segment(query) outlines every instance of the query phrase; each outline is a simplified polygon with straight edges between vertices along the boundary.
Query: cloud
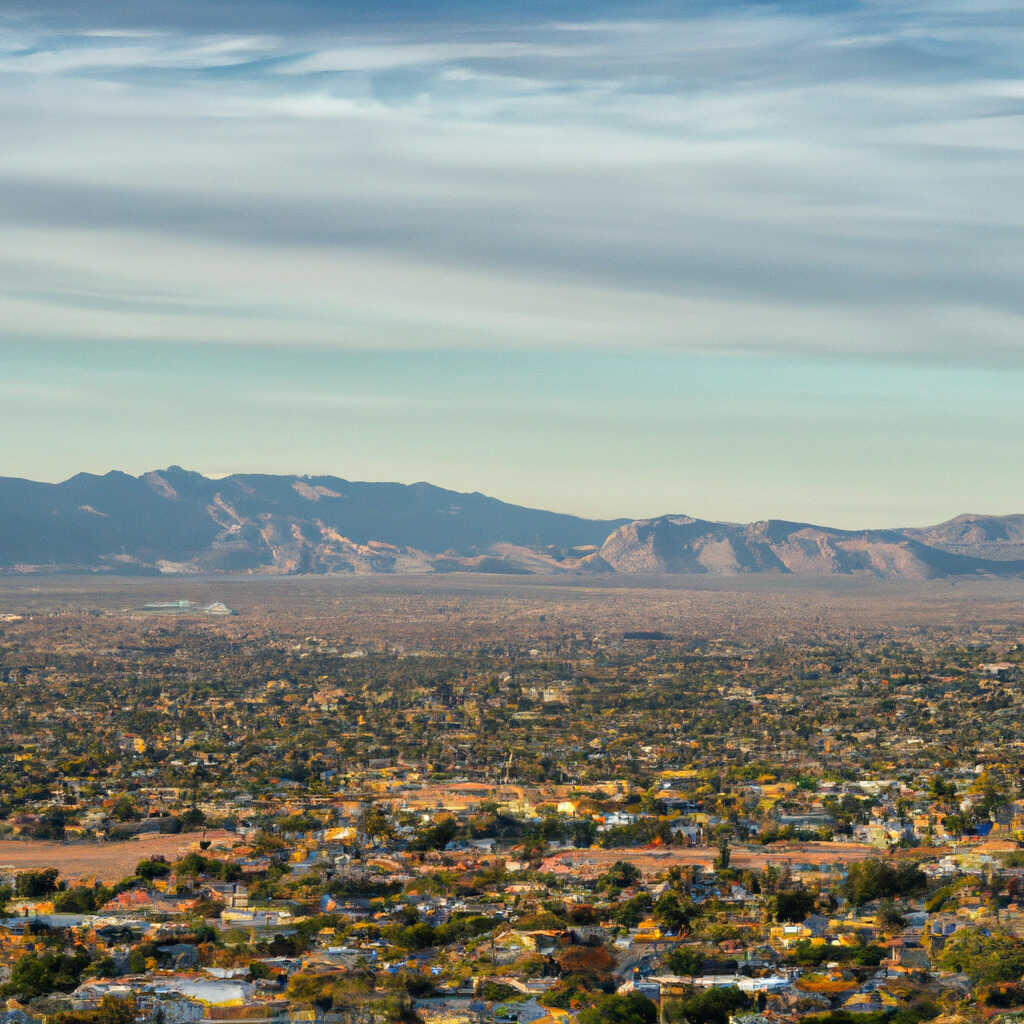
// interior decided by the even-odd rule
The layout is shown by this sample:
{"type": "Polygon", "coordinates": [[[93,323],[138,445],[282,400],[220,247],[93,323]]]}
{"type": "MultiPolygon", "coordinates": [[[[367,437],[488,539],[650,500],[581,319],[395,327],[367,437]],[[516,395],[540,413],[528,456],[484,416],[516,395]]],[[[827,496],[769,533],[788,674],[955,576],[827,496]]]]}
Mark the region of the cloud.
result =
{"type": "Polygon", "coordinates": [[[1024,362],[1018,263],[1024,220],[1019,184],[1024,168],[1023,84],[1010,57],[1024,42],[1024,22],[1009,6],[922,3],[708,8],[656,18],[536,14],[511,27],[463,13],[410,25],[344,23],[320,10],[290,21],[257,4],[247,33],[192,6],[191,17],[114,23],[101,6],[77,11],[78,30],[67,30],[68,11],[18,18],[0,49],[0,129],[8,141],[0,190],[7,268],[0,291],[0,328],[19,334],[349,346],[606,347],[899,355],[920,360],[1024,362]]]}
{"type": "Polygon", "coordinates": [[[388,45],[367,44],[322,50],[314,54],[283,63],[276,69],[280,72],[294,75],[323,72],[377,71],[428,65],[444,65],[454,61],[476,60],[491,61],[505,61],[529,59],[542,60],[573,58],[580,56],[576,48],[548,46],[515,42],[481,42],[475,43],[448,43],[388,45]]]}
{"type": "Polygon", "coordinates": [[[64,75],[82,72],[113,74],[129,70],[179,69],[192,71],[244,63],[275,52],[271,41],[253,37],[213,37],[196,40],[174,38],[159,33],[107,30],[87,33],[69,45],[65,40],[39,41],[32,45],[9,48],[0,55],[0,73],[30,75],[64,75]]]}

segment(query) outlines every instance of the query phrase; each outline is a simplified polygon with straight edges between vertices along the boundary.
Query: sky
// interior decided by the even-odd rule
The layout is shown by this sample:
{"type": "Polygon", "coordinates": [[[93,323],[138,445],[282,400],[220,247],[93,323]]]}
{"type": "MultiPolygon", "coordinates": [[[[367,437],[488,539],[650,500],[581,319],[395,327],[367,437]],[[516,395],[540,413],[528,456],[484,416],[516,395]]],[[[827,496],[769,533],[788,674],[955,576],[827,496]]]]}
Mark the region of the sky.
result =
{"type": "Polygon", "coordinates": [[[379,4],[280,0],[7,0],[0,14],[0,475],[57,481],[82,470],[140,472],[174,463],[198,470],[328,473],[352,479],[422,481],[593,517],[686,514],[737,521],[776,517],[855,527],[929,524],[962,512],[1024,512],[1024,287],[1024,9],[1001,0],[765,3],[421,2],[379,4]]]}

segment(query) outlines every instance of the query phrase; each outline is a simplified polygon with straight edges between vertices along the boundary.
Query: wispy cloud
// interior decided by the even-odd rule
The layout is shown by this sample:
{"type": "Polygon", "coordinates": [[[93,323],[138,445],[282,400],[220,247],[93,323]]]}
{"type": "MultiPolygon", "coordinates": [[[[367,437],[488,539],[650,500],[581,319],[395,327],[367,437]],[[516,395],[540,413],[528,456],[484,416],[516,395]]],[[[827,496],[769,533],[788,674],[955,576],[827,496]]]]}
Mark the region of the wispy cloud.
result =
{"type": "Polygon", "coordinates": [[[1015,56],[1024,44],[1024,19],[1008,4],[919,3],[696,8],[657,19],[565,8],[505,25],[475,15],[356,25],[332,10],[256,4],[246,33],[215,17],[215,5],[187,5],[177,23],[142,15],[114,25],[105,4],[22,14],[0,35],[0,128],[6,140],[0,208],[10,273],[0,291],[0,329],[22,335],[137,337],[348,346],[586,346],[898,354],[921,360],[1024,362],[1024,304],[1018,282],[1024,215],[1019,183],[1024,173],[1024,85],[1015,56]]]}
{"type": "Polygon", "coordinates": [[[327,49],[281,64],[277,70],[289,74],[303,74],[323,72],[366,72],[434,65],[445,65],[453,61],[478,60],[491,62],[496,61],[569,59],[580,55],[573,47],[558,47],[512,41],[494,42],[481,41],[474,43],[457,43],[439,42],[431,44],[410,43],[385,45],[370,43],[327,49]]]}

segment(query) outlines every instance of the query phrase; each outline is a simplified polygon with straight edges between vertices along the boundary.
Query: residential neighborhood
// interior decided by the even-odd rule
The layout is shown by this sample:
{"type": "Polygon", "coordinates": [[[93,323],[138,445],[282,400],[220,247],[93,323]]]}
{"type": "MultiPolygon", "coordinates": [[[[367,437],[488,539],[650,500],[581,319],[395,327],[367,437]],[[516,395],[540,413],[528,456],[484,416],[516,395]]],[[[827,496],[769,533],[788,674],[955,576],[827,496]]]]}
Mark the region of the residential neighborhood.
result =
{"type": "Polygon", "coordinates": [[[110,606],[46,611],[29,604],[0,623],[0,744],[0,986],[5,1024],[107,1024],[236,1021],[318,1024],[571,1024],[716,1024],[977,1021],[1024,1010],[1024,822],[1021,623],[861,626],[826,640],[806,618],[791,618],[787,639],[770,639],[768,624],[714,630],[610,630],[605,607],[583,607],[572,630],[559,623],[565,608],[525,621],[467,601],[443,646],[426,647],[420,624],[434,611],[419,597],[390,619],[386,637],[354,612],[343,622],[287,607],[274,616],[170,617],[110,606]]]}

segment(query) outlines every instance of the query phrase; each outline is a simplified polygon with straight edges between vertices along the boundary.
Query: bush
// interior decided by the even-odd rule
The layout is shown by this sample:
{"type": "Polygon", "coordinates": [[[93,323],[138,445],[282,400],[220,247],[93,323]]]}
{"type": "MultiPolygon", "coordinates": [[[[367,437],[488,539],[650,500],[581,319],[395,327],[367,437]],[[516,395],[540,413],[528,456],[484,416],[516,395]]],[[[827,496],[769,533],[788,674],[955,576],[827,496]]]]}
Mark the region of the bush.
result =
{"type": "Polygon", "coordinates": [[[481,985],[478,993],[481,998],[490,1002],[504,1002],[524,999],[522,993],[508,985],[488,980],[481,985]]]}
{"type": "Polygon", "coordinates": [[[154,858],[140,861],[136,868],[136,875],[146,880],[165,877],[169,875],[171,870],[170,865],[162,858],[154,858]]]}

